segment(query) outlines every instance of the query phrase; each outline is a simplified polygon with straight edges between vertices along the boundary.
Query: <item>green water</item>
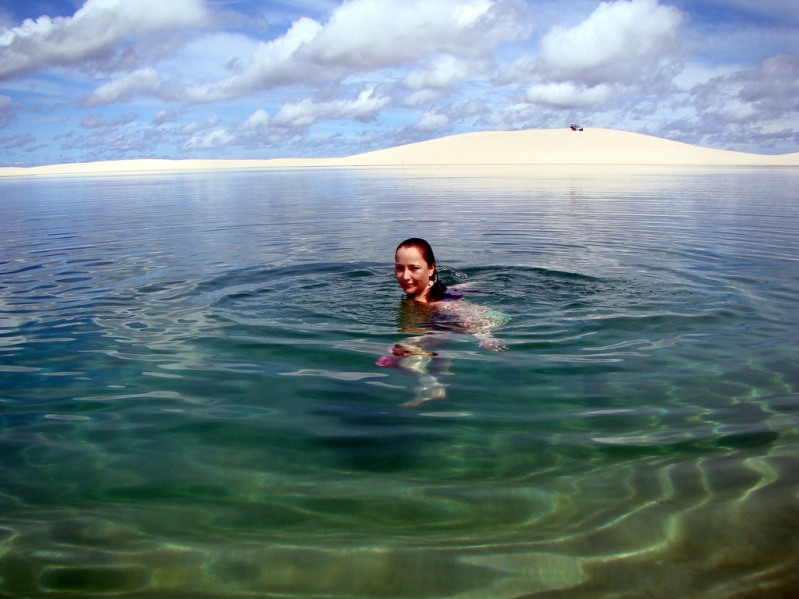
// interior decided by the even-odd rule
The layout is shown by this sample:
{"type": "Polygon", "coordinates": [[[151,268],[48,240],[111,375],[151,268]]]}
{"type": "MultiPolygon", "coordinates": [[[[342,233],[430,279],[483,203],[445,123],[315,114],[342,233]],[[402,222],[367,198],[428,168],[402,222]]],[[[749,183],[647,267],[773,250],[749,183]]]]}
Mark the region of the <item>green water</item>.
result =
{"type": "Polygon", "coordinates": [[[712,597],[786,597],[799,589],[799,331],[796,314],[799,303],[799,174],[791,169],[549,169],[310,171],[0,180],[0,425],[0,595],[27,597],[712,597]],[[479,291],[468,300],[502,312],[511,319],[495,332],[508,351],[485,352],[473,336],[444,326],[425,330],[436,351],[429,366],[446,390],[446,398],[407,407],[419,383],[414,374],[374,364],[395,343],[404,341],[401,292],[393,279],[393,248],[412,234],[431,240],[445,281],[479,291]]]}

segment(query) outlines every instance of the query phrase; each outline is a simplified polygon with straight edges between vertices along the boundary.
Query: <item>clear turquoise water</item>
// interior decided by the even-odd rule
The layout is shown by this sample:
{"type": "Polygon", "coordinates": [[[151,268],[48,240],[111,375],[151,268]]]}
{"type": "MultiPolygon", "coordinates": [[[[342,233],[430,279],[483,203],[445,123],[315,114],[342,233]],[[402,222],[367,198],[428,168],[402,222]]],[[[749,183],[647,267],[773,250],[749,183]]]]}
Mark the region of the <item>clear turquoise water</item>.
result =
{"type": "Polygon", "coordinates": [[[563,169],[319,170],[0,180],[0,595],[17,597],[587,597],[787,597],[799,588],[799,176],[795,169],[563,169]],[[487,353],[467,334],[438,332],[447,398],[410,408],[414,379],[374,362],[405,335],[397,329],[402,295],[392,276],[393,248],[411,234],[431,240],[445,278],[485,292],[472,298],[511,317],[497,333],[509,350],[487,353]]]}

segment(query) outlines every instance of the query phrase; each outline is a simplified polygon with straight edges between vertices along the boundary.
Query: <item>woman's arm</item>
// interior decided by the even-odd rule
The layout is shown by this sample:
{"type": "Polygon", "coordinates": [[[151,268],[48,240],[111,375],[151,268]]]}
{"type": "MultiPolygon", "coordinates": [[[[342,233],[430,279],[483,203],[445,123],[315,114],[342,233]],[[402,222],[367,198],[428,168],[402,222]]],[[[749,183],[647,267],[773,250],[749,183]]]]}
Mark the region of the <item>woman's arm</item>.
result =
{"type": "Polygon", "coordinates": [[[502,351],[507,349],[494,335],[495,330],[510,320],[507,316],[490,308],[460,299],[453,301],[440,303],[442,312],[452,319],[454,325],[478,339],[481,348],[491,351],[502,351]]]}

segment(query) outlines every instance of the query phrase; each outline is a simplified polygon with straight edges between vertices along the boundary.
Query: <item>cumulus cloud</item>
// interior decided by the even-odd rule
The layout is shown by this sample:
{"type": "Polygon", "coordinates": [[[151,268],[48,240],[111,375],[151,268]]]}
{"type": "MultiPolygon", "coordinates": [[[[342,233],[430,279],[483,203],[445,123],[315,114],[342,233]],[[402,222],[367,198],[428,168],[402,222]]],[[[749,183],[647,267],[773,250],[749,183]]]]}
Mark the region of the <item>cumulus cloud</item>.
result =
{"type": "Polygon", "coordinates": [[[449,104],[432,109],[425,110],[414,124],[408,129],[403,128],[404,131],[411,131],[417,134],[423,134],[425,138],[432,134],[440,134],[452,129],[454,124],[463,122],[474,117],[483,117],[491,112],[482,101],[472,99],[457,105],[449,104]]]}
{"type": "Polygon", "coordinates": [[[68,66],[113,55],[121,43],[131,39],[165,30],[203,25],[208,18],[202,0],[137,0],[133,2],[126,0],[88,0],[72,17],[51,18],[44,15],[36,20],[27,19],[19,27],[0,29],[0,79],[5,79],[44,68],[68,66]]]}
{"type": "Polygon", "coordinates": [[[533,83],[525,90],[525,98],[531,103],[553,109],[574,109],[598,106],[620,97],[628,98],[636,94],[648,95],[656,89],[666,89],[680,71],[683,52],[679,36],[685,16],[674,7],[661,5],[655,0],[617,0],[601,3],[585,20],[570,28],[555,25],[542,39],[538,55],[526,55],[513,62],[505,74],[497,78],[500,83],[533,83]]]}
{"type": "Polygon", "coordinates": [[[145,68],[133,72],[119,79],[110,82],[99,87],[84,100],[84,105],[90,107],[109,104],[129,99],[136,95],[145,94],[158,95],[165,86],[165,82],[158,72],[151,68],[145,68]]]}
{"type": "Polygon", "coordinates": [[[159,130],[148,128],[136,131],[126,131],[125,135],[120,135],[116,132],[102,128],[93,130],[90,134],[85,136],[81,135],[69,136],[61,149],[65,151],[82,150],[89,152],[87,158],[94,159],[109,159],[113,157],[127,156],[132,153],[150,152],[154,146],[163,141],[163,134],[159,130]]]}
{"type": "Polygon", "coordinates": [[[259,109],[247,118],[240,128],[242,131],[255,131],[262,130],[268,127],[270,120],[269,114],[263,109],[259,109]]]}
{"type": "Polygon", "coordinates": [[[542,39],[540,56],[537,61],[538,74],[552,81],[578,81],[590,87],[607,83],[632,83],[656,69],[663,60],[680,53],[678,29],[683,20],[683,14],[674,7],[658,5],[657,0],[619,0],[614,2],[604,2],[583,22],[571,28],[555,27],[542,39]]]}
{"type": "Polygon", "coordinates": [[[403,84],[407,87],[415,90],[447,88],[468,77],[486,70],[485,63],[477,63],[447,54],[434,57],[424,68],[412,70],[404,79],[403,84]]]}
{"type": "Polygon", "coordinates": [[[307,127],[321,119],[353,119],[364,122],[371,120],[391,101],[389,97],[375,94],[375,88],[371,86],[361,92],[355,100],[350,101],[341,99],[323,102],[315,102],[309,99],[305,99],[299,102],[284,104],[271,121],[274,126],[297,127],[307,127]]]}
{"type": "Polygon", "coordinates": [[[513,81],[548,81],[561,82],[572,81],[591,86],[607,83],[632,83],[644,78],[651,78],[650,74],[682,52],[678,35],[685,15],[673,7],[658,5],[657,0],[619,0],[612,2],[604,2],[582,22],[571,28],[555,26],[542,39],[540,53],[536,55],[526,55],[516,60],[501,79],[506,83],[513,81]]]}
{"type": "Polygon", "coordinates": [[[713,78],[708,81],[692,88],[689,103],[705,122],[713,122],[716,128],[732,125],[739,129],[755,127],[759,128],[768,122],[776,122],[784,124],[799,112],[799,56],[781,55],[766,60],[756,68],[743,70],[732,74],[713,78]]]}
{"type": "Polygon", "coordinates": [[[523,30],[520,24],[520,7],[507,1],[478,0],[354,0],[344,3],[334,11],[327,25],[320,30],[308,52],[310,58],[320,64],[343,64],[358,70],[401,64],[438,52],[449,52],[456,55],[480,55],[500,42],[515,39],[523,30]]]}
{"type": "Polygon", "coordinates": [[[342,79],[353,74],[400,66],[437,54],[476,59],[492,53],[497,44],[518,38],[526,31],[523,6],[513,0],[352,0],[337,7],[325,25],[306,17],[297,20],[284,36],[259,44],[250,61],[239,73],[215,82],[190,86],[184,91],[186,99],[195,102],[207,102],[233,98],[256,90],[294,84],[309,84],[342,79]]]}
{"type": "Polygon", "coordinates": [[[608,100],[615,92],[610,85],[605,84],[589,87],[571,82],[551,82],[532,86],[527,89],[526,96],[529,101],[536,104],[541,104],[556,108],[568,109],[573,108],[582,108],[602,103],[608,100]]]}
{"type": "Polygon", "coordinates": [[[681,108],[689,116],[664,123],[658,130],[660,134],[714,147],[726,147],[749,151],[792,142],[795,146],[799,140],[799,56],[780,55],[765,60],[758,66],[715,77],[693,87],[687,94],[681,108]]]}
{"type": "MultiPolygon", "coordinates": [[[[548,116],[542,112],[539,108],[527,102],[512,102],[503,106],[489,114],[485,119],[486,124],[491,128],[508,129],[518,129],[530,127],[533,123],[540,122],[545,123],[548,116]]],[[[551,121],[544,126],[551,126],[551,121]]]]}
{"type": "Polygon", "coordinates": [[[765,118],[777,118],[792,112],[799,112],[799,56],[781,55],[766,60],[757,68],[745,71],[731,77],[731,80],[741,86],[738,97],[741,101],[749,104],[765,118]]]}
{"type": "Polygon", "coordinates": [[[196,136],[198,132],[205,131],[217,127],[220,120],[218,116],[213,116],[204,121],[195,121],[182,126],[178,129],[177,134],[185,136],[196,136]]]}
{"type": "Polygon", "coordinates": [[[424,112],[414,126],[414,129],[421,132],[437,132],[445,129],[450,125],[449,117],[444,114],[433,112],[424,112]]]}
{"type": "Polygon", "coordinates": [[[454,113],[458,119],[462,119],[484,114],[486,111],[486,107],[481,101],[475,100],[470,100],[455,108],[454,113]]]}
{"type": "Polygon", "coordinates": [[[223,147],[234,141],[235,137],[224,129],[216,129],[211,131],[199,133],[193,136],[184,143],[183,148],[187,150],[191,150],[214,149],[223,147]]]}
{"type": "Polygon", "coordinates": [[[445,94],[440,90],[423,89],[425,90],[420,90],[411,94],[403,100],[402,105],[410,107],[418,107],[430,104],[444,97],[445,94]]]}
{"type": "MultiPolygon", "coordinates": [[[[340,155],[425,139],[455,130],[536,128],[579,122],[588,126],[620,127],[711,146],[755,150],[756,146],[795,151],[799,128],[799,49],[795,40],[796,0],[679,0],[597,0],[575,3],[523,0],[307,0],[279,3],[268,9],[269,24],[255,23],[241,3],[223,0],[71,0],[82,7],[71,17],[45,17],[11,25],[0,17],[0,81],[45,69],[51,72],[34,83],[20,83],[0,97],[0,132],[35,132],[47,114],[50,144],[65,144],[60,155],[51,149],[36,160],[75,160],[142,155],[219,156],[221,147],[231,156],[340,155]],[[121,114],[114,104],[135,101],[143,96],[156,100],[137,103],[136,114],[121,114]],[[530,35],[536,8],[552,27],[530,35]],[[696,58],[687,53],[687,40],[697,48],[696,58]],[[691,7],[691,19],[674,6],[691,7]],[[76,112],[75,95],[83,93],[80,109],[76,112]],[[208,118],[211,101],[218,116],[208,118]]],[[[31,135],[4,135],[1,143],[21,154],[41,150],[31,135]]],[[[48,3],[19,3],[20,12],[35,17],[32,6],[48,3]]]]}

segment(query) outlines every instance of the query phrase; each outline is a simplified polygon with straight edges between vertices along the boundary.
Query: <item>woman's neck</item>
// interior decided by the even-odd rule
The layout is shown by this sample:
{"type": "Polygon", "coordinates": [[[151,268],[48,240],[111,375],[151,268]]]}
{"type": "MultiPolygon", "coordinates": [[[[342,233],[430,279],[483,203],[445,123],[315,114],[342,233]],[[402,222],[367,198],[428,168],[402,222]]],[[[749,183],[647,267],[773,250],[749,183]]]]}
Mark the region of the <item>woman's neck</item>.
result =
{"type": "Polygon", "coordinates": [[[423,292],[417,295],[411,296],[414,301],[421,303],[432,303],[430,296],[431,287],[427,287],[423,292]]]}

